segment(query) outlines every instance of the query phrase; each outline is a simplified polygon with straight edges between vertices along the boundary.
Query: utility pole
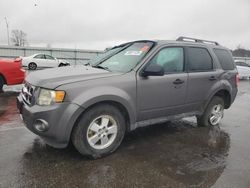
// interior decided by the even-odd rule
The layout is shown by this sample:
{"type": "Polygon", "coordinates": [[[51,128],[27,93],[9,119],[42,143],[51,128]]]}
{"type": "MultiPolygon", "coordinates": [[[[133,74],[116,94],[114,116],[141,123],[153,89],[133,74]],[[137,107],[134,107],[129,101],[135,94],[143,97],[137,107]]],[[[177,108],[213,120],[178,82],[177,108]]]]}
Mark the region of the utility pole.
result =
{"type": "Polygon", "coordinates": [[[6,23],[7,33],[8,45],[10,45],[9,38],[9,25],[6,17],[4,17],[6,23]]]}

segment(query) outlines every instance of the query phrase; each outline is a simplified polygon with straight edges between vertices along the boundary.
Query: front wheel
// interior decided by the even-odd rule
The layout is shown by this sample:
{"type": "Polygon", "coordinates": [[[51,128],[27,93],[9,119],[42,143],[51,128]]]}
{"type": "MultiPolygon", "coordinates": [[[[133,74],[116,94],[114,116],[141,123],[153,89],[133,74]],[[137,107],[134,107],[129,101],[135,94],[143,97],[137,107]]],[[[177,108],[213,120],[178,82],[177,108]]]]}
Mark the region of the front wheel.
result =
{"type": "Polygon", "coordinates": [[[76,149],[83,155],[96,159],[110,154],[116,150],[122,141],[125,133],[125,121],[123,116],[119,110],[115,107],[111,105],[107,104],[104,104],[93,107],[84,113],[80,120],[74,129],[72,133],[72,142],[76,149]]]}
{"type": "Polygon", "coordinates": [[[224,112],[224,102],[223,98],[216,96],[210,101],[210,102],[207,107],[202,116],[197,116],[197,122],[198,126],[213,126],[218,125],[222,118],[223,118],[224,112]]]}

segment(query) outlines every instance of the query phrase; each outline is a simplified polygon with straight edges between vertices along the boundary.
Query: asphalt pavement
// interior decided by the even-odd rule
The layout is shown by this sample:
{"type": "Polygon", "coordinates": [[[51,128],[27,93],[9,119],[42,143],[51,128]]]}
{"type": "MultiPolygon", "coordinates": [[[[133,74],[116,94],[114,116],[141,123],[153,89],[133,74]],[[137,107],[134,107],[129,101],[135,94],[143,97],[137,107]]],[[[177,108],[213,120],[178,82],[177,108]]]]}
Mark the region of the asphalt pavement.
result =
{"type": "Polygon", "coordinates": [[[250,182],[250,81],[241,81],[238,95],[235,102],[231,108],[225,111],[224,118],[220,126],[214,127],[196,127],[196,122],[194,118],[188,118],[163,124],[155,125],[138,129],[126,135],[124,140],[118,150],[113,154],[102,159],[94,160],[90,160],[83,157],[71,146],[65,149],[55,149],[47,145],[37,136],[26,129],[19,116],[15,103],[15,99],[21,86],[4,88],[6,92],[0,95],[0,188],[11,187],[96,187],[100,188],[105,187],[109,188],[116,187],[150,187],[211,187],[226,188],[235,187],[250,188],[250,182]]]}

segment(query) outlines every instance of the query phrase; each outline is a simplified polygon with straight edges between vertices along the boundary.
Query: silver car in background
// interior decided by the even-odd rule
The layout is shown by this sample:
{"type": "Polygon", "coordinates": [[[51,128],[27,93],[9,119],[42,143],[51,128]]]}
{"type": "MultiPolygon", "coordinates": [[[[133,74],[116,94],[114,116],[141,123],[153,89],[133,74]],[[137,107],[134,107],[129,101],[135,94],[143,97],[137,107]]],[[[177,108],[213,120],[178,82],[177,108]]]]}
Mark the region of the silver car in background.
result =
{"type": "Polygon", "coordinates": [[[240,61],[235,61],[236,65],[239,75],[240,79],[250,79],[250,65],[244,62],[240,61]]]}
{"type": "Polygon", "coordinates": [[[30,70],[36,70],[38,68],[48,68],[59,67],[66,66],[70,65],[69,62],[68,62],[64,60],[60,60],[50,55],[44,54],[36,54],[26,57],[21,57],[22,59],[22,65],[23,67],[27,67],[30,70]]]}

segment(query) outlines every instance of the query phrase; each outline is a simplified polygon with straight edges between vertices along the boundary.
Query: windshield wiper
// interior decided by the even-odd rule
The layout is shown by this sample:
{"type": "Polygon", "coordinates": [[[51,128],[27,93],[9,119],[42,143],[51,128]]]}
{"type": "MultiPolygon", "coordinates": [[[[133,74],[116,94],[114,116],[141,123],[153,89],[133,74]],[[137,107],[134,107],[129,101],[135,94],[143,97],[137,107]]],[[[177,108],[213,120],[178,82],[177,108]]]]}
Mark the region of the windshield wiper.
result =
{"type": "Polygon", "coordinates": [[[96,66],[92,66],[92,67],[106,70],[110,72],[112,71],[107,67],[106,67],[99,65],[94,65],[96,66]]]}

